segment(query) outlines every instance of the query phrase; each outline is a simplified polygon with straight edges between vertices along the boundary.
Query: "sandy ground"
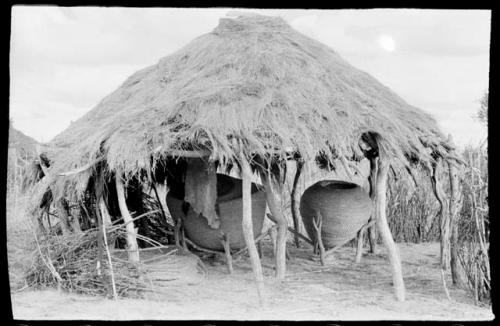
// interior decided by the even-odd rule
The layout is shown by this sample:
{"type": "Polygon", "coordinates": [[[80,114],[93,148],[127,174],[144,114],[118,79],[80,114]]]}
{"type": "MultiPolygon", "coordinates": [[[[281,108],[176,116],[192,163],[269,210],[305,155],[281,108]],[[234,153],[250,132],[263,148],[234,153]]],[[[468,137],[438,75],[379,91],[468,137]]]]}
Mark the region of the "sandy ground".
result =
{"type": "Polygon", "coordinates": [[[204,259],[208,274],[186,284],[165,287],[164,291],[169,293],[168,299],[161,295],[147,299],[121,299],[116,301],[49,290],[24,290],[11,295],[14,318],[20,320],[43,319],[110,320],[156,320],[161,319],[186,320],[489,320],[493,319],[491,308],[475,306],[468,293],[451,285],[451,277],[447,276],[452,302],[447,300],[442,285],[438,268],[439,244],[399,245],[402,259],[407,296],[406,302],[395,302],[393,295],[392,282],[389,265],[383,247],[379,255],[365,254],[360,264],[354,263],[355,249],[347,246],[327,260],[326,266],[321,266],[318,261],[313,260],[310,247],[298,249],[289,244],[292,261],[287,261],[287,278],[281,283],[275,281],[270,245],[264,247],[263,269],[265,276],[265,304],[260,307],[248,257],[242,256],[234,261],[234,273],[229,276],[223,258],[204,259]]]}

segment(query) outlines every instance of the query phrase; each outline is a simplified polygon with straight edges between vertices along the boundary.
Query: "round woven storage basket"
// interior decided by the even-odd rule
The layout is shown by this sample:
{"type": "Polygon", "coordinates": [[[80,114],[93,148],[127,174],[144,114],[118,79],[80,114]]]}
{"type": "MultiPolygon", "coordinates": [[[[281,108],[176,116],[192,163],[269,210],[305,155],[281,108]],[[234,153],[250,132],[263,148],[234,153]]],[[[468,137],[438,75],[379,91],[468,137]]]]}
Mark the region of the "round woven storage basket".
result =
{"type": "Polygon", "coordinates": [[[332,248],[336,246],[344,244],[355,237],[358,231],[368,220],[370,216],[372,206],[372,202],[367,193],[358,185],[343,181],[327,180],[318,182],[307,189],[302,196],[300,202],[300,213],[307,232],[311,240],[316,241],[316,232],[314,227],[313,220],[319,211],[322,217],[322,227],[321,234],[323,243],[326,249],[332,248]]]}
{"type": "MultiPolygon", "coordinates": [[[[176,218],[181,217],[186,236],[197,245],[201,247],[214,250],[223,251],[223,247],[220,241],[221,229],[225,234],[229,234],[230,245],[231,249],[242,249],[246,244],[244,240],[242,226],[242,181],[223,174],[217,174],[217,192],[218,196],[217,201],[220,220],[220,225],[219,229],[214,229],[209,226],[206,218],[195,213],[190,206],[186,216],[182,209],[183,200],[175,193],[169,192],[167,196],[167,206],[172,216],[176,218]]],[[[258,189],[255,184],[252,184],[252,208],[253,232],[255,238],[259,236],[262,230],[265,214],[266,207],[265,192],[258,189]]]]}

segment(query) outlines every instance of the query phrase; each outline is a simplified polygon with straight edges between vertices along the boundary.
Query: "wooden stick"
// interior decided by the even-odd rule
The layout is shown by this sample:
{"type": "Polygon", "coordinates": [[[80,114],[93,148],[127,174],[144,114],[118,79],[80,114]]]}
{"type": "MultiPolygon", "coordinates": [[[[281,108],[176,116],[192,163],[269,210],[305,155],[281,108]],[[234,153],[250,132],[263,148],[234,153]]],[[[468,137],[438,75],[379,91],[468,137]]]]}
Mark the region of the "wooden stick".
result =
{"type": "Polygon", "coordinates": [[[399,253],[390,231],[387,220],[386,213],[386,200],[387,178],[387,174],[389,167],[389,163],[385,157],[379,157],[377,178],[374,191],[375,191],[376,207],[376,215],[378,219],[377,224],[382,239],[387,249],[392,272],[395,295],[398,301],[405,301],[405,288],[403,279],[401,261],[399,253]]]}
{"type": "MultiPolygon", "coordinates": [[[[377,201],[376,200],[376,194],[375,189],[377,181],[377,177],[379,168],[377,159],[372,158],[370,161],[370,174],[369,178],[370,184],[370,191],[369,195],[373,202],[377,201]]],[[[369,226],[367,229],[370,248],[369,252],[375,254],[378,252],[377,247],[377,236],[376,229],[377,231],[376,225],[369,226]]],[[[371,216],[369,221],[374,221],[374,224],[376,224],[378,219],[377,214],[377,210],[373,209],[371,216]]]]}
{"type": "Polygon", "coordinates": [[[98,210],[96,210],[98,229],[97,235],[98,249],[98,254],[96,266],[98,276],[102,277],[102,268],[101,270],[102,264],[102,256],[104,248],[103,245],[103,225],[102,216],[100,215],[98,210]]]}
{"type": "Polygon", "coordinates": [[[266,201],[270,211],[277,223],[277,229],[276,252],[275,256],[276,274],[277,279],[282,280],[285,278],[286,268],[286,245],[287,225],[287,221],[281,210],[281,207],[279,197],[281,193],[281,187],[275,183],[270,175],[264,176],[266,197],[266,201]]]}
{"type": "Polygon", "coordinates": [[[49,177],[49,173],[47,165],[46,167],[45,165],[42,158],[41,157],[41,153],[38,154],[39,160],[39,164],[41,169],[45,176],[49,177]]]}
{"type": "Polygon", "coordinates": [[[260,302],[262,305],[264,302],[263,293],[264,289],[263,282],[263,276],[261,263],[257,251],[254,240],[252,214],[252,206],[251,189],[252,183],[251,179],[252,173],[249,164],[243,154],[244,153],[240,153],[240,157],[242,180],[242,198],[243,204],[242,211],[242,226],[244,238],[247,246],[254,275],[256,282],[257,290],[260,302]]]}
{"type": "Polygon", "coordinates": [[[67,235],[71,234],[71,230],[69,224],[68,212],[65,206],[65,200],[62,198],[56,202],[57,209],[59,213],[57,218],[59,218],[63,235],[67,235]]]}
{"type": "MultiPolygon", "coordinates": [[[[450,193],[449,212],[450,216],[449,220],[451,232],[450,237],[450,265],[453,284],[463,288],[466,284],[463,268],[458,258],[459,252],[458,235],[458,219],[460,188],[460,184],[457,169],[455,165],[448,162],[448,168],[450,184],[450,193]]],[[[448,142],[451,142],[450,137],[448,142]]]]}
{"type": "Polygon", "coordinates": [[[132,221],[132,217],[129,212],[127,206],[125,198],[125,191],[123,182],[121,179],[120,175],[116,172],[115,181],[116,185],[119,208],[126,226],[127,234],[127,249],[129,261],[136,263],[140,262],[139,253],[136,232],[133,223],[128,223],[132,221]]]}
{"type": "Polygon", "coordinates": [[[104,223],[107,227],[108,226],[112,224],[110,215],[104,200],[102,197],[99,200],[99,209],[102,217],[103,225],[104,223]]]}
{"type": "Polygon", "coordinates": [[[68,176],[76,174],[83,172],[92,167],[99,162],[105,159],[103,158],[105,157],[101,157],[81,167],[70,171],[64,172],[59,173],[59,176],[68,176]]]}
{"type": "Polygon", "coordinates": [[[180,247],[180,243],[182,222],[182,218],[180,217],[173,217],[174,225],[174,233],[175,245],[179,247],[180,247]]]}
{"type": "Polygon", "coordinates": [[[357,244],[356,251],[355,262],[359,264],[361,261],[363,250],[363,246],[364,238],[365,228],[361,228],[358,232],[357,239],[357,244]]]}
{"type": "Polygon", "coordinates": [[[168,156],[175,157],[196,158],[201,158],[208,157],[212,154],[211,153],[210,151],[202,150],[194,150],[190,151],[184,150],[172,150],[166,153],[168,156]]]}
{"type": "MultiPolygon", "coordinates": [[[[98,259],[98,272],[99,276],[101,271],[100,272],[102,261],[102,247],[104,246],[106,253],[110,272],[112,289],[113,293],[113,299],[116,301],[118,298],[116,287],[116,285],[113,268],[109,248],[107,243],[106,224],[103,219],[103,217],[99,209],[96,209],[96,213],[98,221],[99,228],[98,237],[99,248],[98,259]]],[[[102,203],[103,199],[99,192],[98,194],[99,198],[98,200],[102,203]]]]}
{"type": "Polygon", "coordinates": [[[273,247],[273,257],[276,257],[277,241],[277,232],[275,228],[269,230],[269,234],[270,234],[273,247]]]}
{"type": "MultiPolygon", "coordinates": [[[[271,234],[271,238],[273,230],[276,231],[276,226],[273,226],[268,229],[268,230],[257,237],[254,242],[256,243],[262,240],[266,235],[271,234]]],[[[232,255],[235,256],[242,254],[249,248],[246,246],[232,255]]]]}
{"type": "Polygon", "coordinates": [[[451,301],[451,298],[446,284],[446,280],[445,273],[444,269],[441,268],[441,278],[444,290],[447,297],[447,299],[451,301]]]}
{"type": "MultiPolygon", "coordinates": [[[[302,239],[311,245],[314,246],[314,245],[313,241],[299,232],[290,227],[287,227],[288,231],[302,239]]],[[[266,214],[269,219],[276,224],[277,224],[276,220],[275,219],[271,214],[268,213],[266,214]]]]}
{"type": "Polygon", "coordinates": [[[155,182],[151,182],[151,186],[155,194],[155,197],[157,201],[157,203],[160,207],[162,215],[163,219],[164,218],[166,222],[167,220],[166,211],[159,196],[158,192],[155,185],[155,182]]]}
{"type": "Polygon", "coordinates": [[[440,207],[438,214],[440,221],[440,230],[441,234],[440,249],[440,258],[441,268],[445,270],[447,269],[447,265],[449,254],[449,225],[448,221],[449,217],[448,212],[448,206],[443,189],[441,188],[441,184],[438,175],[439,161],[432,166],[432,170],[431,181],[433,189],[435,196],[439,203],[440,207]]]}
{"type": "Polygon", "coordinates": [[[256,243],[257,247],[258,254],[260,259],[262,259],[263,255],[262,241],[259,241],[256,243]]]}
{"type": "MultiPolygon", "coordinates": [[[[364,242],[364,237],[368,228],[368,236],[370,247],[370,252],[375,254],[377,251],[376,245],[376,241],[375,224],[377,220],[376,215],[376,210],[372,209],[372,214],[369,221],[370,226],[364,227],[358,232],[357,239],[357,247],[355,261],[356,263],[360,263],[362,258],[364,242]]],[[[368,178],[370,187],[369,195],[373,202],[375,202],[375,186],[378,168],[378,161],[374,158],[370,158],[370,174],[368,178]]]]}
{"type": "Polygon", "coordinates": [[[185,234],[185,230],[182,226],[181,231],[181,241],[182,247],[186,250],[188,250],[186,242],[186,238],[187,239],[185,234]]]}
{"type": "MultiPolygon", "coordinates": [[[[197,245],[189,239],[187,238],[186,237],[185,242],[194,248],[200,251],[208,253],[220,255],[221,253],[218,251],[216,251],[204,248],[197,245]]],[[[179,245],[176,247],[181,248],[183,248],[179,245]]]]}
{"type": "Polygon", "coordinates": [[[297,188],[302,169],[304,164],[302,160],[296,160],[296,172],[294,178],[293,185],[291,193],[291,211],[294,225],[294,229],[296,233],[294,233],[294,239],[296,247],[299,248],[300,246],[299,236],[296,234],[300,231],[300,227],[299,218],[300,213],[297,204],[297,188]]]}
{"type": "Polygon", "coordinates": [[[230,234],[226,234],[222,231],[221,230],[222,235],[221,236],[221,242],[224,248],[226,259],[228,271],[229,274],[232,274],[233,272],[232,258],[231,254],[230,243],[230,234]]]}
{"type": "Polygon", "coordinates": [[[323,244],[321,231],[322,229],[322,217],[321,213],[317,209],[316,214],[316,215],[313,220],[313,225],[315,229],[316,233],[316,243],[319,249],[319,253],[321,265],[324,266],[325,264],[325,249],[323,244]]]}

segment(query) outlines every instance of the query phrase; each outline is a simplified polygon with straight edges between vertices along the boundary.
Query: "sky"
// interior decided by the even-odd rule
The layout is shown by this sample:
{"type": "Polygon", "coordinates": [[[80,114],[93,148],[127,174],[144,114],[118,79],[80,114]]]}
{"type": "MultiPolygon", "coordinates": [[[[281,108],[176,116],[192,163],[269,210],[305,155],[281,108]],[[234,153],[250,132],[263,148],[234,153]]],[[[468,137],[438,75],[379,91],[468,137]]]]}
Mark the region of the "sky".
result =
{"type": "Polygon", "coordinates": [[[296,30],[329,46],[354,66],[370,74],[397,93],[410,104],[418,107],[433,115],[445,135],[451,134],[457,145],[476,144],[487,137],[487,129],[475,119],[481,97],[489,88],[489,53],[491,12],[487,10],[426,10],[404,9],[348,10],[279,10],[220,8],[211,9],[179,8],[131,8],[24,6],[13,6],[12,11],[10,62],[10,116],[14,127],[41,142],[47,142],[99,103],[101,99],[116,89],[135,71],[154,64],[161,58],[179,49],[196,37],[211,31],[217,26],[220,18],[249,12],[282,17],[296,30]]]}

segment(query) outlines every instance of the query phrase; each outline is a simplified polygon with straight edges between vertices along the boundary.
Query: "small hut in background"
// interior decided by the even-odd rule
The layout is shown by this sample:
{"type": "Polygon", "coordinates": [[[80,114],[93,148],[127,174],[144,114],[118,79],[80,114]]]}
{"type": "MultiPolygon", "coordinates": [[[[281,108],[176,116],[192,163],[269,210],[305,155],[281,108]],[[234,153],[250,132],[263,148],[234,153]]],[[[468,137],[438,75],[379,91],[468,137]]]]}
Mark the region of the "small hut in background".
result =
{"type": "MultiPolygon", "coordinates": [[[[399,255],[388,226],[385,212],[387,175],[390,167],[409,174],[416,165],[423,165],[433,172],[439,160],[454,160],[452,147],[439,130],[434,119],[423,111],[410,105],[374,78],[350,65],[332,49],[294,30],[281,18],[252,15],[221,19],[219,25],[211,32],[197,38],[179,50],[131,76],[115,91],[106,97],[94,108],[51,141],[55,149],[46,190],[50,189],[53,201],[62,212],[67,212],[67,205],[92,199],[97,216],[120,215],[127,224],[129,260],[139,260],[133,220],[141,211],[130,207],[132,195],[146,185],[165,185],[170,189],[185,181],[187,170],[196,163],[203,171],[214,170],[235,175],[242,179],[243,216],[242,221],[245,238],[259,290],[262,286],[263,278],[259,259],[253,239],[251,193],[252,181],[263,186],[268,207],[278,226],[276,261],[276,276],[281,279],[285,277],[285,254],[287,222],[281,209],[282,191],[287,162],[294,161],[300,166],[307,162],[323,169],[354,169],[362,159],[370,161],[370,187],[376,210],[373,216],[389,255],[397,299],[404,300],[404,286],[399,255]]],[[[65,232],[77,232],[83,222],[67,224],[68,213],[61,213],[65,232]]]]}
{"type": "Polygon", "coordinates": [[[22,180],[22,172],[25,166],[37,156],[37,149],[41,145],[34,139],[26,135],[12,126],[12,122],[9,120],[9,131],[8,154],[8,180],[17,183],[16,180],[22,180]]]}
{"type": "Polygon", "coordinates": [[[24,197],[24,191],[29,185],[24,182],[30,179],[34,181],[39,180],[36,176],[30,175],[32,171],[32,167],[38,159],[38,153],[43,146],[34,139],[26,135],[12,126],[12,121],[9,121],[9,132],[7,162],[7,192],[8,200],[12,200],[15,213],[12,214],[17,214],[18,204],[20,197],[24,197]]]}

